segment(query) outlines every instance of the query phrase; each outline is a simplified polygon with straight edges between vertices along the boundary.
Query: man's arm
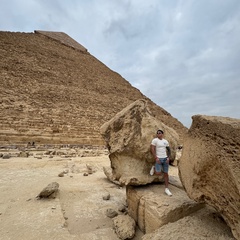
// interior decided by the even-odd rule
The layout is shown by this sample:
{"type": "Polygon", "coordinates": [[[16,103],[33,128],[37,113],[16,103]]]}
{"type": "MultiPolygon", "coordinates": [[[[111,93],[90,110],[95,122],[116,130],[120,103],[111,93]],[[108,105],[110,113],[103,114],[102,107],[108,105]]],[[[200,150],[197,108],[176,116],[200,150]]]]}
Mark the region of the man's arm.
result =
{"type": "Polygon", "coordinates": [[[167,156],[170,160],[171,154],[171,150],[169,146],[166,147],[167,152],[167,156]]]}
{"type": "Polygon", "coordinates": [[[155,160],[157,158],[156,153],[156,146],[155,146],[151,144],[151,152],[155,160]]]}

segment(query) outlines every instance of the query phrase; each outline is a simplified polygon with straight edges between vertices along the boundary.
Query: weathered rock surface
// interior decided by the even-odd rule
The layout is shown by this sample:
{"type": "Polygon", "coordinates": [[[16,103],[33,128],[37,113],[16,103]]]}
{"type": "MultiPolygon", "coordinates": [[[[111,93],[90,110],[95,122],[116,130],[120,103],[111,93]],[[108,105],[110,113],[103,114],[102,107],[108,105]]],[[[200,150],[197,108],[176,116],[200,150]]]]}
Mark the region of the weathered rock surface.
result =
{"type": "Polygon", "coordinates": [[[119,238],[124,240],[127,239],[131,239],[133,238],[135,234],[135,230],[136,224],[134,220],[128,215],[119,215],[113,219],[113,223],[115,231],[119,238]]]}
{"type": "Polygon", "coordinates": [[[198,210],[204,206],[203,204],[199,204],[188,198],[185,192],[177,187],[171,186],[171,192],[173,193],[173,197],[167,196],[164,192],[164,185],[156,184],[152,185],[144,186],[140,187],[128,186],[127,190],[128,214],[135,220],[142,232],[146,233],[150,233],[167,224],[171,222],[174,222],[198,210]]]}
{"type": "Polygon", "coordinates": [[[189,197],[199,202],[204,202],[214,207],[222,216],[231,228],[235,238],[240,239],[240,120],[229,118],[198,115],[193,116],[193,123],[184,142],[183,153],[179,165],[179,174],[183,185],[189,197]]]}
{"type": "Polygon", "coordinates": [[[170,222],[151,233],[146,234],[140,239],[145,240],[158,240],[162,239],[167,240],[179,239],[190,240],[234,240],[229,227],[226,224],[221,218],[219,214],[215,211],[207,206],[194,213],[182,218],[175,222],[170,222]]]}
{"type": "Polygon", "coordinates": [[[153,182],[163,181],[163,177],[150,176],[149,172],[154,162],[153,156],[150,151],[150,147],[151,141],[155,136],[157,129],[162,129],[165,133],[165,137],[169,142],[172,150],[172,154],[171,158],[175,159],[175,150],[178,146],[179,136],[175,130],[169,127],[154,117],[150,111],[145,100],[138,100],[125,108],[109,121],[102,125],[100,129],[102,135],[107,145],[110,154],[109,156],[111,163],[113,178],[122,184],[129,185],[142,185],[153,182]]]}

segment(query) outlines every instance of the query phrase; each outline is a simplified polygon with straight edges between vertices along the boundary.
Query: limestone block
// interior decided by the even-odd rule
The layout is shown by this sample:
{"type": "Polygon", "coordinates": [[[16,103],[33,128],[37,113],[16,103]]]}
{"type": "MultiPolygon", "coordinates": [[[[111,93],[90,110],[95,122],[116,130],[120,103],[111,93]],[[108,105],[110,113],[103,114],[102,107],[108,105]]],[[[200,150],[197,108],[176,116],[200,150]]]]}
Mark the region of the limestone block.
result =
{"type": "Polygon", "coordinates": [[[167,126],[155,118],[150,111],[145,100],[137,100],[124,109],[113,117],[112,119],[101,126],[100,131],[105,141],[110,154],[109,155],[113,175],[114,179],[119,181],[121,184],[130,185],[142,185],[153,182],[163,181],[163,177],[150,176],[149,174],[151,167],[155,162],[150,151],[150,145],[152,140],[156,135],[157,129],[161,129],[165,132],[164,138],[168,140],[172,151],[171,159],[175,159],[175,150],[177,148],[179,137],[175,130],[167,126]]]}
{"type": "Polygon", "coordinates": [[[179,221],[169,223],[163,226],[151,233],[145,234],[140,240],[158,240],[162,239],[167,240],[179,239],[190,240],[234,240],[230,229],[222,219],[220,215],[213,209],[207,206],[192,214],[178,220],[179,221]]]}
{"type": "Polygon", "coordinates": [[[171,186],[171,192],[173,193],[173,197],[167,196],[164,192],[164,185],[156,184],[151,184],[153,185],[139,187],[131,186],[127,186],[127,192],[128,213],[136,222],[142,232],[146,233],[150,233],[156,230],[162,226],[167,224],[171,222],[174,222],[202,208],[205,204],[199,204],[188,198],[187,194],[183,190],[176,187],[171,186]]]}
{"type": "Polygon", "coordinates": [[[199,202],[204,202],[212,206],[220,213],[232,230],[233,236],[240,240],[240,120],[236,119],[210,116],[197,115],[192,117],[193,118],[193,122],[187,136],[184,141],[183,154],[179,164],[179,175],[183,185],[189,197],[199,202]]]}

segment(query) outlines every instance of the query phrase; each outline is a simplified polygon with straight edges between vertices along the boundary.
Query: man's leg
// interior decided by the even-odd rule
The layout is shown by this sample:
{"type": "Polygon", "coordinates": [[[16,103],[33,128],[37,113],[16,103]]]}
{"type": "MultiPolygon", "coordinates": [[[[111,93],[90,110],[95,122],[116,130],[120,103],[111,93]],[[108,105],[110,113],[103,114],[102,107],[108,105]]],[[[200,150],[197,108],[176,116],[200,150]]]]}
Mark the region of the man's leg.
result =
{"type": "Polygon", "coordinates": [[[165,192],[168,196],[172,196],[172,194],[168,188],[169,180],[168,170],[169,168],[169,163],[165,162],[168,160],[166,158],[162,160],[164,175],[165,188],[165,192]]]}
{"type": "Polygon", "coordinates": [[[162,164],[160,163],[161,164],[156,163],[155,166],[155,174],[157,175],[161,175],[162,173],[162,164]]]}
{"type": "Polygon", "coordinates": [[[168,188],[169,178],[168,173],[165,173],[164,171],[164,176],[165,188],[168,188]]]}

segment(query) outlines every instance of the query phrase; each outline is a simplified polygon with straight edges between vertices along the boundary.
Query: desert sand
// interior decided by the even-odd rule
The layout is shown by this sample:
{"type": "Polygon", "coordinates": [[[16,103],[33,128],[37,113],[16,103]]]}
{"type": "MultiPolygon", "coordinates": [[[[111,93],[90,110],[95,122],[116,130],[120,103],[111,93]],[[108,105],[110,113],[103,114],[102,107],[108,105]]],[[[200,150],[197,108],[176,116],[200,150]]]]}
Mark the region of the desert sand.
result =
{"type": "MultiPolygon", "coordinates": [[[[119,239],[113,228],[113,219],[108,217],[106,214],[107,209],[112,209],[123,215],[119,210],[120,206],[126,205],[126,189],[109,181],[103,171],[103,167],[110,167],[110,161],[107,153],[103,151],[97,152],[85,151],[81,154],[69,156],[73,150],[65,149],[66,154],[62,155],[53,155],[48,153],[56,150],[45,150],[31,149],[27,151],[31,154],[27,157],[19,157],[19,151],[16,149],[7,150],[5,149],[0,152],[3,156],[10,155],[8,159],[0,158],[0,239],[5,240],[21,240],[19,239],[35,240],[46,239],[115,240],[119,239]],[[53,182],[59,183],[59,189],[56,198],[44,199],[36,199],[37,195],[49,184],[53,182]],[[110,200],[104,200],[103,196],[110,194],[110,200]],[[58,175],[64,172],[61,177],[58,175]]],[[[192,233],[197,233],[199,228],[199,221],[196,225],[192,224],[189,229],[189,219],[181,219],[181,231],[179,231],[180,222],[175,224],[169,224],[161,230],[163,233],[163,239],[183,239],[186,229],[192,233]]],[[[230,231],[224,224],[218,226],[214,223],[212,228],[214,232],[215,239],[225,239],[220,236],[227,231],[229,236],[227,239],[232,239],[230,231]]],[[[170,166],[170,175],[177,178],[179,169],[175,166],[170,166]]],[[[137,227],[134,240],[140,240],[144,234],[137,227]]],[[[207,238],[194,238],[197,239],[209,239],[207,238]]]]}
{"type": "MultiPolygon", "coordinates": [[[[126,189],[108,181],[103,171],[103,167],[110,166],[108,155],[104,154],[93,157],[83,157],[55,156],[43,155],[44,152],[33,150],[30,157],[16,157],[18,151],[11,150],[12,157],[8,159],[0,159],[0,235],[2,240],[35,239],[101,239],[112,240],[119,239],[113,229],[113,224],[112,219],[106,216],[106,210],[110,208],[118,211],[119,206],[126,205],[126,189]],[[54,182],[59,183],[59,190],[56,199],[42,199],[38,200],[36,197],[48,184],[54,182]],[[110,200],[102,200],[106,194],[110,194],[110,200]],[[64,171],[68,172],[62,177],[57,176],[64,171]],[[93,172],[89,175],[89,169],[93,172]]],[[[141,239],[142,233],[138,230],[134,239],[141,239]]],[[[9,152],[1,152],[4,154],[9,154],[9,152]]]]}

